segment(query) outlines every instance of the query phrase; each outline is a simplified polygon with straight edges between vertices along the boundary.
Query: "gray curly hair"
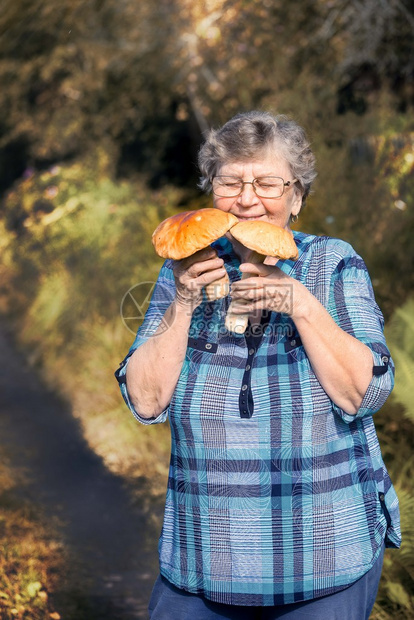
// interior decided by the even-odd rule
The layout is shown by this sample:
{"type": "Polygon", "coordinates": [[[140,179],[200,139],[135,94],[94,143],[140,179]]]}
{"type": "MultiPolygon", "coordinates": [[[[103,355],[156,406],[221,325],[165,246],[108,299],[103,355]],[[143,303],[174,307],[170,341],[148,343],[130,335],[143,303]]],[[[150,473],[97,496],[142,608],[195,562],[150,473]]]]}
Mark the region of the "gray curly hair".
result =
{"type": "Polygon", "coordinates": [[[199,186],[205,192],[210,192],[212,187],[212,180],[221,166],[236,161],[244,161],[257,158],[270,148],[283,157],[290,167],[291,171],[299,186],[302,196],[302,208],[304,205],[312,184],[317,175],[315,168],[315,158],[304,130],[295,122],[283,115],[275,116],[267,112],[257,111],[237,114],[220,128],[211,130],[199,151],[198,158],[198,163],[201,174],[199,186]]]}

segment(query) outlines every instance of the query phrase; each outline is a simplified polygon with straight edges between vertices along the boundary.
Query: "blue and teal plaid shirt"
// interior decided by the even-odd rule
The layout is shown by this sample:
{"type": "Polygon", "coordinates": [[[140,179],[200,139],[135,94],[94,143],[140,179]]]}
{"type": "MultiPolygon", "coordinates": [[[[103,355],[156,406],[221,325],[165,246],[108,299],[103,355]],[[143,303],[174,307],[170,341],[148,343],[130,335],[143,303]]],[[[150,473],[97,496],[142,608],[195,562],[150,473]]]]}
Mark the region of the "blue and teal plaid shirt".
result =
{"type": "MultiPolygon", "coordinates": [[[[293,233],[300,253],[297,261],[278,261],[281,270],[302,282],[316,296],[340,327],[366,344],[373,353],[373,377],[357,415],[350,415],[332,402],[316,378],[294,324],[287,314],[272,313],[262,322],[260,334],[234,335],[224,329],[224,318],[230,299],[202,303],[193,313],[186,357],[171,403],[156,419],[142,419],[129,401],[125,380],[126,358],[117,372],[125,402],[143,424],[164,422],[168,415],[172,436],[172,450],[164,521],[159,546],[161,573],[176,586],[221,603],[264,606],[286,604],[327,595],[344,588],[365,574],[377,559],[384,538],[387,546],[400,546],[398,500],[382,459],[372,416],[384,403],[393,386],[393,365],[383,337],[383,318],[375,301],[366,266],[349,244],[332,238],[293,233]]],[[[146,316],[129,354],[154,334],[175,294],[171,260],[164,263],[146,316]]],[[[232,282],[240,278],[239,263],[229,242],[224,238],[213,244],[224,261],[232,282]]],[[[288,310],[291,292],[287,286],[283,293],[288,310]]]]}

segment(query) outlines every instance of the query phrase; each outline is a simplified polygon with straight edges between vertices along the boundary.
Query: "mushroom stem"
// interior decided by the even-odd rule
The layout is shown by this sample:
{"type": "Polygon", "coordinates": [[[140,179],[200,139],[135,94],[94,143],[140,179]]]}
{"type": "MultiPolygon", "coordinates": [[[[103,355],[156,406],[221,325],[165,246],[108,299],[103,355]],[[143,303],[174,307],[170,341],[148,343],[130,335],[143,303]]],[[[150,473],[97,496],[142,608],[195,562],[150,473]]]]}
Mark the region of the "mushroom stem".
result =
{"type": "Polygon", "coordinates": [[[204,288],[208,301],[214,301],[218,299],[222,298],[228,295],[230,290],[230,281],[227,273],[222,277],[205,286],[204,288]]]}
{"type": "MultiPolygon", "coordinates": [[[[231,302],[229,306],[225,321],[225,326],[228,331],[238,334],[243,334],[247,328],[250,312],[243,314],[237,314],[232,311],[233,302],[231,302]]],[[[265,256],[255,251],[252,251],[248,262],[256,264],[260,264],[264,262],[265,256]]],[[[241,278],[242,280],[252,276],[252,274],[247,273],[243,271],[241,278]]]]}

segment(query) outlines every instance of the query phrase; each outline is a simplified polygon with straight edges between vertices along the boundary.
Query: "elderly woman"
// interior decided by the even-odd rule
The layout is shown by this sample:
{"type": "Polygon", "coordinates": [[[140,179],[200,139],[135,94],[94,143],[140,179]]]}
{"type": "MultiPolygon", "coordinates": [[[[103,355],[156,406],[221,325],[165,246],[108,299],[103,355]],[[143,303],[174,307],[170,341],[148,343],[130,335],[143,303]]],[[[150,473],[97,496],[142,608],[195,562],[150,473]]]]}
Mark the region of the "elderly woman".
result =
{"type": "MultiPolygon", "coordinates": [[[[297,262],[267,257],[263,265],[249,263],[249,252],[229,234],[181,262],[168,260],[163,265],[144,323],[117,374],[125,401],[142,424],[163,423],[169,415],[172,437],[171,461],[163,529],[159,546],[161,574],[154,587],[149,607],[151,620],[218,619],[321,619],[360,620],[368,618],[376,596],[385,546],[399,547],[400,540],[397,498],[382,459],[372,416],[384,403],[393,386],[393,366],[383,336],[383,319],[375,300],[365,264],[350,245],[338,239],[293,232],[299,255],[297,262]],[[249,313],[249,327],[244,334],[229,333],[223,325],[230,298],[208,302],[202,288],[226,273],[230,276],[233,313],[249,313]]],[[[214,207],[237,216],[239,221],[262,220],[290,230],[290,223],[297,220],[315,177],[314,158],[303,130],[291,120],[259,111],[235,116],[220,129],[211,131],[200,151],[201,187],[213,194],[214,207]]]]}

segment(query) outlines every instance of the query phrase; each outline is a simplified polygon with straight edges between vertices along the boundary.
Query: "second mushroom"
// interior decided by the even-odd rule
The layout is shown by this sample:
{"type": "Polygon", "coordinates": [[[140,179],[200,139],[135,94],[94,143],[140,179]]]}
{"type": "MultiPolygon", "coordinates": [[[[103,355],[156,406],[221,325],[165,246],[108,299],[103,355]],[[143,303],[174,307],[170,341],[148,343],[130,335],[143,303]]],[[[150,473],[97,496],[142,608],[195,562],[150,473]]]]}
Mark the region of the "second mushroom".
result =
{"type": "MultiPolygon", "coordinates": [[[[298,257],[298,250],[291,233],[285,229],[271,223],[257,220],[240,222],[231,228],[231,234],[240,244],[253,251],[249,258],[249,262],[258,264],[263,262],[267,256],[274,257],[281,259],[291,259],[296,260],[298,257]]],[[[232,303],[230,303],[225,322],[225,326],[229,331],[240,334],[244,333],[247,327],[249,318],[249,313],[237,314],[232,311],[232,303]]],[[[252,275],[244,272],[241,279],[244,279],[252,275]]]]}

